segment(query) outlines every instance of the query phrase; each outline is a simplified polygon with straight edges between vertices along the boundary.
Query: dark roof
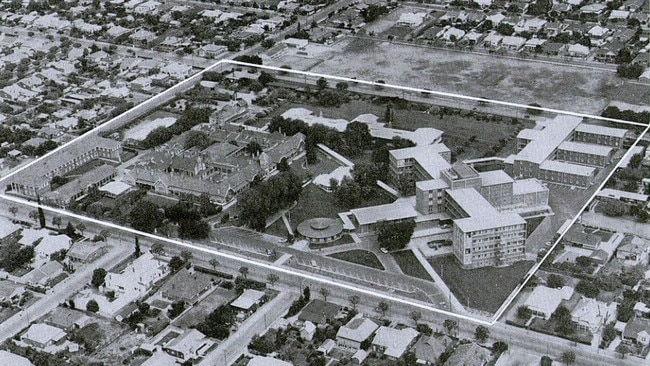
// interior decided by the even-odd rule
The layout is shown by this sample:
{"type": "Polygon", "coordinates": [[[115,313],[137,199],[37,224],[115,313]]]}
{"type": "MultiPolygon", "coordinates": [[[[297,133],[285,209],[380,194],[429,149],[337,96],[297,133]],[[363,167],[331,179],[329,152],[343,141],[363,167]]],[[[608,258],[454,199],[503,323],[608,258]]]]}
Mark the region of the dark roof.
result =
{"type": "Polygon", "coordinates": [[[191,273],[185,268],[183,268],[162,286],[161,291],[163,295],[171,299],[176,299],[191,302],[201,293],[212,285],[211,276],[201,272],[196,271],[191,273]]]}
{"type": "Polygon", "coordinates": [[[650,319],[643,318],[637,317],[633,317],[635,318],[630,319],[627,324],[624,330],[623,335],[624,338],[631,338],[635,339],[640,332],[645,331],[650,334],[650,319]]]}
{"type": "Polygon", "coordinates": [[[298,318],[303,321],[310,321],[315,324],[321,324],[325,323],[328,319],[332,319],[336,317],[340,311],[341,307],[335,304],[323,301],[324,300],[315,299],[305,306],[298,318]]]}

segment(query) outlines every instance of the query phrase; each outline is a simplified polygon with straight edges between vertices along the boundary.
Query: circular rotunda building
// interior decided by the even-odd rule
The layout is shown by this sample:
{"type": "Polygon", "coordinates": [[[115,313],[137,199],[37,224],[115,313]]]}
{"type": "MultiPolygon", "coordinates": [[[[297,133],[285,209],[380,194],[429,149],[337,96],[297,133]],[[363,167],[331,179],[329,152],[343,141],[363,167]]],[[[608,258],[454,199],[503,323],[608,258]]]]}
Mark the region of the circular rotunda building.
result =
{"type": "Polygon", "coordinates": [[[297,232],[312,244],[326,244],[337,240],[342,237],[343,226],[340,220],[328,218],[313,218],[304,221],[297,226],[297,232]]]}

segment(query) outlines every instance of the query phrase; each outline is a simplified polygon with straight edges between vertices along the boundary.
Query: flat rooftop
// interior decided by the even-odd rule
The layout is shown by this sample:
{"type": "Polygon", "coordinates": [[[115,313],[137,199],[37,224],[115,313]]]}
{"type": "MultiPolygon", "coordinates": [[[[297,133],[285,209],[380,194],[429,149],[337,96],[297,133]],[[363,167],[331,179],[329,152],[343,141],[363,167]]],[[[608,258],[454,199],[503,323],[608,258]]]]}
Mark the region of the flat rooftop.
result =
{"type": "Polygon", "coordinates": [[[613,148],[608,146],[592,144],[584,143],[569,141],[563,141],[558,147],[559,150],[563,150],[567,151],[587,154],[599,156],[609,156],[612,152],[613,148]]]}
{"type": "Polygon", "coordinates": [[[382,221],[392,221],[417,217],[419,215],[411,204],[404,202],[395,202],[395,203],[380,205],[349,210],[355,217],[359,225],[373,224],[382,221]]]}
{"type": "Polygon", "coordinates": [[[568,138],[574,130],[581,122],[582,118],[578,117],[560,115],[552,120],[548,120],[543,122],[539,122],[538,126],[543,127],[534,134],[535,139],[531,140],[517,155],[521,160],[525,160],[540,164],[550,156],[560,144],[568,138]]]}
{"type": "Polygon", "coordinates": [[[449,196],[464,209],[463,210],[471,217],[454,220],[454,223],[464,232],[469,232],[490,229],[499,227],[526,224],[525,220],[515,213],[501,213],[497,210],[478,192],[472,188],[462,188],[464,189],[448,190],[446,191],[449,196]]]}
{"type": "Polygon", "coordinates": [[[595,174],[596,169],[592,167],[580,165],[557,161],[547,160],[540,164],[540,170],[546,170],[582,176],[591,176],[595,174]]]}
{"type": "Polygon", "coordinates": [[[490,171],[482,172],[478,173],[482,180],[482,186],[489,186],[494,185],[511,183],[514,181],[513,178],[508,175],[505,171],[501,170],[490,171]]]}
{"type": "Polygon", "coordinates": [[[578,132],[601,135],[618,137],[622,139],[629,130],[624,129],[602,126],[584,123],[583,122],[574,129],[578,132]]]}

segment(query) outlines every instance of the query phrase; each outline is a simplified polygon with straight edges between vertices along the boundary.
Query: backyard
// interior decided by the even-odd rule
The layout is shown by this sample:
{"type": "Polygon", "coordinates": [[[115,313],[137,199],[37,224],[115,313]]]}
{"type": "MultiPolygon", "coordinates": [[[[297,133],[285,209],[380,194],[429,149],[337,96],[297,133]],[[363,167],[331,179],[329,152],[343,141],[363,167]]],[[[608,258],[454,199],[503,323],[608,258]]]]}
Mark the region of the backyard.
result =
{"type": "Polygon", "coordinates": [[[212,293],[211,293],[201,301],[195,305],[181,316],[172,322],[174,326],[182,328],[190,328],[203,321],[211,312],[222,304],[226,304],[233,300],[238,296],[236,291],[233,289],[229,290],[221,287],[216,287],[212,293]]]}
{"type": "Polygon", "coordinates": [[[508,296],[522,280],[527,271],[532,267],[534,261],[521,261],[506,267],[487,267],[469,270],[462,269],[453,255],[430,258],[429,262],[454,294],[463,305],[492,313],[496,312],[508,296]]]}
{"type": "Polygon", "coordinates": [[[329,255],[329,257],[365,266],[376,269],[382,270],[386,269],[384,267],[376,256],[376,255],[371,252],[364,250],[357,249],[348,251],[336,253],[329,255]]]}

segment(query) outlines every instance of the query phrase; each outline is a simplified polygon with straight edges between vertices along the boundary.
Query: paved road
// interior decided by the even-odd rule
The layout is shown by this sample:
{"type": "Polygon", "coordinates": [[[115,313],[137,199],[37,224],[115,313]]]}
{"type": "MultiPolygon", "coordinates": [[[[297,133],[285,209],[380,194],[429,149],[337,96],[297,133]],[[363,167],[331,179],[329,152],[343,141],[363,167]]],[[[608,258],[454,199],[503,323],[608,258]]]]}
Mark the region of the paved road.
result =
{"type": "Polygon", "coordinates": [[[233,364],[247,349],[247,347],[254,335],[258,335],[264,332],[272,323],[285,314],[293,301],[298,298],[297,292],[282,291],[273,299],[260,308],[239,327],[239,329],[223,342],[203,360],[198,364],[214,366],[220,365],[227,366],[233,364]]]}
{"type": "MultiPolygon", "coordinates": [[[[276,238],[271,236],[248,231],[243,229],[231,227],[213,230],[211,234],[211,239],[229,246],[254,252],[260,253],[266,250],[274,250],[279,254],[290,254],[292,257],[288,265],[299,270],[317,274],[349,282],[358,283],[375,288],[383,287],[390,291],[400,291],[405,293],[418,294],[425,293],[428,300],[435,306],[447,307],[447,298],[435,283],[415,278],[398,273],[391,273],[312,253],[309,253],[286,246],[279,245],[276,238]]],[[[422,299],[422,295],[417,297],[422,299]]]]}

